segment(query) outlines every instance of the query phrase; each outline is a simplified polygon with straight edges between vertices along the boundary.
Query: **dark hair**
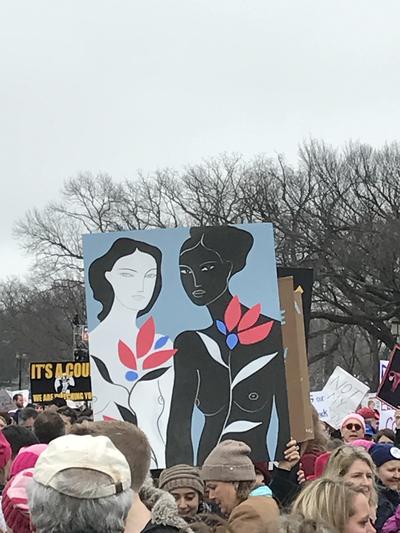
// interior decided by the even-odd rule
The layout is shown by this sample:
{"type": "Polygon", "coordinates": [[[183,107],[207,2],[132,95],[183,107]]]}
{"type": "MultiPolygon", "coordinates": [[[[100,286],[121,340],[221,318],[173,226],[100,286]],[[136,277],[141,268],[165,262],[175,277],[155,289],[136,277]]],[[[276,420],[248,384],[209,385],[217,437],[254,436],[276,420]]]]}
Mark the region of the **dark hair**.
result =
{"type": "Polygon", "coordinates": [[[388,428],[384,428],[384,429],[379,430],[376,434],[374,438],[374,442],[378,443],[380,438],[383,436],[387,437],[389,439],[394,443],[395,441],[395,435],[394,431],[388,428]]]}
{"type": "Polygon", "coordinates": [[[62,406],[64,407],[60,407],[57,411],[58,414],[68,418],[70,419],[71,424],[76,423],[78,416],[75,410],[67,406],[62,406]]]}
{"type": "Polygon", "coordinates": [[[49,444],[53,440],[65,434],[65,424],[61,417],[58,413],[50,411],[45,411],[40,413],[34,422],[33,431],[40,443],[49,444]]]}
{"type": "Polygon", "coordinates": [[[150,255],[155,259],[157,267],[157,276],[154,291],[151,300],[145,309],[139,311],[138,316],[145,315],[152,307],[160,294],[162,280],[161,275],[161,251],[156,247],[143,242],[134,240],[129,238],[121,238],[116,240],[105,254],[92,262],[89,268],[89,283],[92,289],[94,299],[102,303],[103,309],[97,316],[100,321],[104,320],[111,310],[115,297],[113,289],[110,283],[105,276],[105,272],[111,271],[115,263],[122,257],[133,254],[137,250],[150,255]]]}
{"type": "Polygon", "coordinates": [[[71,434],[80,435],[107,436],[126,458],[131,471],[131,488],[137,493],[143,485],[146,477],[149,472],[151,453],[150,445],[146,436],[138,427],[127,422],[115,420],[107,422],[103,421],[91,422],[85,422],[81,424],[74,425],[71,429],[71,434]]]}
{"type": "Polygon", "coordinates": [[[24,396],[20,393],[15,393],[17,394],[14,394],[12,399],[14,400],[12,401],[15,401],[19,398],[17,397],[22,397],[24,396]]]}
{"type": "Polygon", "coordinates": [[[248,254],[253,246],[254,240],[253,236],[247,231],[231,226],[216,226],[212,227],[194,227],[190,228],[190,238],[183,243],[180,253],[181,254],[186,250],[195,246],[201,242],[206,247],[217,253],[223,261],[231,262],[232,266],[232,275],[240,271],[245,267],[248,254]]]}
{"type": "Polygon", "coordinates": [[[4,411],[0,411],[0,417],[2,417],[8,426],[12,421],[12,419],[8,413],[9,412],[4,411]]]}
{"type": "Polygon", "coordinates": [[[38,415],[37,411],[34,408],[30,407],[25,407],[19,412],[19,416],[18,419],[19,423],[27,421],[28,419],[32,418],[36,419],[38,415]]]}
{"type": "Polygon", "coordinates": [[[12,451],[12,458],[14,458],[22,447],[26,447],[35,444],[39,442],[37,438],[31,430],[22,426],[14,425],[7,425],[2,431],[3,435],[5,436],[11,447],[12,451]]]}

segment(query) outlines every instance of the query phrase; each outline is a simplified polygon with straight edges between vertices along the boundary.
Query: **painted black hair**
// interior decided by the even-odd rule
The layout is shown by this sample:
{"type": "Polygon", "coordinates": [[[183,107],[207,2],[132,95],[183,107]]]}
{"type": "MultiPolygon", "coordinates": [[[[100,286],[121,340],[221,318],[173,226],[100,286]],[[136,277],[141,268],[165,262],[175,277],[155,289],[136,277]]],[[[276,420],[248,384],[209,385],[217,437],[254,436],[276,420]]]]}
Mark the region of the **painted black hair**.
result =
{"type": "Polygon", "coordinates": [[[195,246],[201,241],[206,247],[218,253],[224,261],[232,263],[232,275],[240,271],[245,267],[248,254],[253,246],[254,240],[253,236],[248,231],[231,226],[214,226],[212,227],[194,227],[190,228],[190,238],[183,243],[180,253],[195,246]]]}
{"type": "Polygon", "coordinates": [[[97,315],[99,320],[102,321],[108,316],[113,304],[115,295],[112,286],[106,278],[105,273],[111,271],[116,261],[122,257],[133,254],[137,250],[150,255],[155,259],[157,267],[157,276],[154,291],[151,299],[147,307],[139,312],[138,316],[144,315],[152,308],[160,293],[162,281],[161,274],[161,251],[156,247],[143,242],[127,238],[121,238],[116,240],[105,254],[92,262],[89,268],[89,283],[93,291],[93,295],[94,299],[100,302],[103,307],[100,313],[97,315]]]}

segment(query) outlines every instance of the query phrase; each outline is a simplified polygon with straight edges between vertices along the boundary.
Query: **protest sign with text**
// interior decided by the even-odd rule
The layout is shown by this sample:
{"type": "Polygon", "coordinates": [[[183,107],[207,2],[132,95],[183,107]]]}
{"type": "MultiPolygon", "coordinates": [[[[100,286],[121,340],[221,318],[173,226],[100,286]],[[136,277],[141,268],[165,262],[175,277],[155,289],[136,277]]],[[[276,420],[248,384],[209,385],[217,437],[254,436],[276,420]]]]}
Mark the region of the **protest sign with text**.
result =
{"type": "Polygon", "coordinates": [[[355,411],[364,397],[369,392],[369,387],[337,365],[322,391],[326,400],[329,411],[329,418],[327,421],[331,426],[337,429],[340,427],[341,420],[348,414],[355,411]]]}
{"type": "Polygon", "coordinates": [[[328,422],[329,418],[329,410],[327,402],[324,393],[321,391],[314,391],[310,393],[310,399],[312,404],[317,411],[319,416],[320,420],[324,422],[328,422]]]}
{"type": "Polygon", "coordinates": [[[90,362],[46,362],[44,363],[31,363],[30,370],[31,394],[33,402],[38,403],[51,401],[55,398],[62,398],[66,400],[79,401],[92,401],[90,373],[90,362]]]}

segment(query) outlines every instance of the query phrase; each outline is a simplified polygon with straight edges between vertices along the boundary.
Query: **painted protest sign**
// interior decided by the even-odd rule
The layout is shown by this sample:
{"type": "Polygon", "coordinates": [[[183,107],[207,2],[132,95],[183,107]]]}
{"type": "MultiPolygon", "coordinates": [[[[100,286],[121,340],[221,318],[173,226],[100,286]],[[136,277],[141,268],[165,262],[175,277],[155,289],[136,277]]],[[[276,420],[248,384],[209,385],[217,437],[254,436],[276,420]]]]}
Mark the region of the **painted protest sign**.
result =
{"type": "Polygon", "coordinates": [[[328,422],[329,418],[329,411],[328,404],[325,397],[324,393],[321,391],[314,391],[310,393],[310,399],[312,404],[319,414],[319,418],[324,422],[328,422]]]}
{"type": "MultiPolygon", "coordinates": [[[[379,405],[380,418],[379,419],[379,429],[383,429],[387,428],[395,430],[395,410],[390,406],[377,398],[377,401],[379,405]]],[[[389,362],[389,360],[380,360],[379,365],[380,363],[379,375],[380,373],[380,383],[383,379],[389,362]]]]}
{"type": "Polygon", "coordinates": [[[148,436],[152,449],[152,468],[158,468],[178,463],[201,464],[214,446],[223,439],[244,440],[251,446],[254,461],[281,458],[290,435],[273,233],[272,224],[247,224],[235,226],[134,231],[85,235],[83,239],[86,295],[93,392],[96,399],[93,404],[95,418],[111,417],[136,423],[148,436]]]}
{"type": "Polygon", "coordinates": [[[285,352],[285,361],[286,379],[288,391],[289,413],[290,420],[291,436],[299,442],[303,442],[312,439],[314,435],[310,399],[308,365],[305,339],[301,292],[293,290],[293,277],[282,277],[278,279],[280,303],[284,318],[282,325],[283,344],[285,352]]]}
{"type": "Polygon", "coordinates": [[[37,363],[37,362],[30,365],[31,398],[34,403],[38,403],[51,401],[56,398],[62,398],[66,400],[77,401],[92,401],[90,370],[90,363],[86,362],[49,362],[37,363]]]}
{"type": "Polygon", "coordinates": [[[395,410],[400,407],[400,345],[396,345],[393,350],[377,392],[377,397],[395,410]]]}
{"type": "Polygon", "coordinates": [[[337,366],[331,375],[322,391],[326,399],[329,411],[329,418],[328,423],[333,427],[338,429],[341,421],[345,415],[355,411],[370,388],[358,380],[343,369],[337,366]]]}

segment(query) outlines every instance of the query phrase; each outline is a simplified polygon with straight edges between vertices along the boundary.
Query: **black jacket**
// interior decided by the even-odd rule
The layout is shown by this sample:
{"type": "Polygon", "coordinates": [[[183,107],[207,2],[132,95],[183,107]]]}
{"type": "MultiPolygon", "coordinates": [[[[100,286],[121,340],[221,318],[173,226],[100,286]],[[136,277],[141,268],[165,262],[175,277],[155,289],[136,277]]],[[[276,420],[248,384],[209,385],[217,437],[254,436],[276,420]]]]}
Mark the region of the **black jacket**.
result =
{"type": "Polygon", "coordinates": [[[390,489],[386,487],[380,482],[378,481],[377,485],[378,491],[378,501],[377,516],[375,526],[377,533],[379,533],[385,523],[395,512],[397,507],[400,503],[400,494],[396,491],[390,489]]]}
{"type": "Polygon", "coordinates": [[[142,531],[142,533],[175,533],[179,531],[180,530],[172,526],[157,524],[155,524],[150,521],[142,531]]]}

